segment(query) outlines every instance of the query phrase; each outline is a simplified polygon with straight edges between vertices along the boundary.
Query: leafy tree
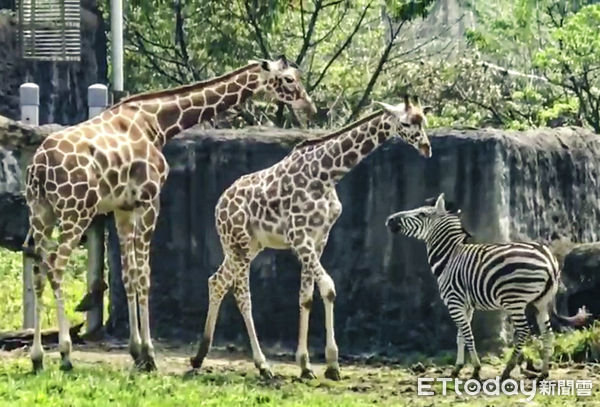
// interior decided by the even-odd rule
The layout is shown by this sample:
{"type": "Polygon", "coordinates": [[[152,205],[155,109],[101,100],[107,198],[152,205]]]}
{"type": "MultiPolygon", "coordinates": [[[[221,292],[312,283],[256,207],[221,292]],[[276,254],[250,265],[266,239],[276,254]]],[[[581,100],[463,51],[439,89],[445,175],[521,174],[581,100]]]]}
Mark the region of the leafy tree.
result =
{"type": "Polygon", "coordinates": [[[573,15],[567,18],[551,32],[551,44],[537,54],[535,62],[544,72],[551,82],[576,95],[579,103],[579,115],[600,134],[600,5],[590,5],[583,8],[573,15]]]}
{"type": "MultiPolygon", "coordinates": [[[[305,85],[321,108],[317,119],[320,125],[337,125],[356,117],[364,107],[370,103],[372,96],[396,90],[381,78],[387,77],[391,63],[397,64],[420,50],[428,38],[406,49],[401,40],[401,35],[413,20],[424,17],[436,0],[262,0],[235,0],[228,2],[217,0],[175,0],[171,2],[160,0],[150,2],[139,0],[126,3],[126,87],[132,92],[163,88],[208,78],[238,67],[250,59],[275,57],[283,53],[303,69],[305,85]]],[[[283,105],[273,108],[253,101],[227,121],[242,124],[259,124],[265,122],[265,118],[280,125],[298,124],[298,119],[293,111],[285,112],[283,105]]]]}

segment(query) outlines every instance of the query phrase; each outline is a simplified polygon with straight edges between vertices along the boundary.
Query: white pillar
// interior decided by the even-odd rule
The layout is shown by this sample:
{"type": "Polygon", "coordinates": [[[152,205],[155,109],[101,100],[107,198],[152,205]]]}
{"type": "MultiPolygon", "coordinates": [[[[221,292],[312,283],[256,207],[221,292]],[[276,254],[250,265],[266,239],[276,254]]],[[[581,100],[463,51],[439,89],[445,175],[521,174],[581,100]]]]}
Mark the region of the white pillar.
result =
{"type": "Polygon", "coordinates": [[[23,83],[20,87],[20,96],[21,118],[21,122],[34,126],[39,126],[39,86],[34,83],[23,83]]]}
{"type": "MultiPolygon", "coordinates": [[[[88,264],[87,273],[87,278],[88,294],[93,302],[93,306],[87,311],[86,318],[86,334],[100,333],[103,325],[103,302],[104,258],[105,229],[103,216],[97,216],[93,221],[86,233],[87,237],[88,264]]],[[[88,106],[89,118],[99,115],[108,105],[108,89],[106,85],[102,84],[94,84],[88,87],[88,106]]]]}
{"type": "MultiPolygon", "coordinates": [[[[23,251],[23,271],[22,280],[23,284],[22,288],[23,308],[23,328],[33,328],[34,324],[35,300],[35,295],[33,279],[33,270],[35,262],[33,258],[27,255],[23,251]]],[[[39,126],[39,86],[34,83],[25,83],[20,86],[20,100],[21,122],[30,125],[35,126],[39,126]]]]}
{"type": "Polygon", "coordinates": [[[124,84],[123,75],[123,7],[122,0],[111,0],[111,46],[112,58],[111,62],[113,75],[113,90],[118,91],[123,91],[124,84]]]}
{"type": "Polygon", "coordinates": [[[100,114],[108,105],[108,89],[106,85],[102,84],[94,84],[88,87],[88,117],[91,118],[95,116],[100,114]]]}

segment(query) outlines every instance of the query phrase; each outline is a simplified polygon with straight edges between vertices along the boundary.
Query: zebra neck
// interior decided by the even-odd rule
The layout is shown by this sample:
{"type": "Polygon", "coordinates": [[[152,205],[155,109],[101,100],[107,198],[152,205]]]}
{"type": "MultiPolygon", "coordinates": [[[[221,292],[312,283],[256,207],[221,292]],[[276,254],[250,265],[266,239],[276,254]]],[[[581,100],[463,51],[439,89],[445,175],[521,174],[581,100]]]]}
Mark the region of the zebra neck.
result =
{"type": "Polygon", "coordinates": [[[464,242],[467,237],[459,221],[457,222],[445,222],[434,229],[426,241],[428,256],[428,260],[433,273],[437,278],[441,275],[456,249],[460,245],[464,242]]]}

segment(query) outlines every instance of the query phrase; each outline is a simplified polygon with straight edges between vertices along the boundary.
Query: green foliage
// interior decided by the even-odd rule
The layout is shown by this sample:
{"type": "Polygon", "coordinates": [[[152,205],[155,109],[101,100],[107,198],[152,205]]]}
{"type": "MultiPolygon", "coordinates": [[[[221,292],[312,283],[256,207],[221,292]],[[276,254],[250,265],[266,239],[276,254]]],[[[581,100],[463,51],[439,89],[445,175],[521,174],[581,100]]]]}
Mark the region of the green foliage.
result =
{"type": "MultiPolygon", "coordinates": [[[[12,252],[0,247],[0,301],[3,305],[0,315],[0,331],[17,330],[22,328],[23,319],[22,298],[22,257],[21,253],[12,252]]],[[[83,315],[74,311],[75,306],[83,297],[86,291],[85,275],[87,256],[84,249],[76,249],[65,271],[63,287],[67,316],[72,325],[83,321],[83,315]]],[[[45,306],[42,316],[42,328],[56,327],[57,323],[54,298],[48,283],[44,292],[43,301],[45,306]]]]}
{"type": "Polygon", "coordinates": [[[579,111],[586,120],[596,131],[600,133],[600,52],[600,5],[590,5],[584,7],[575,14],[567,18],[563,24],[552,31],[550,44],[537,54],[535,61],[536,65],[545,71],[550,80],[576,95],[579,101],[579,111]]]}
{"type": "MultiPolygon", "coordinates": [[[[566,333],[555,334],[555,341],[552,360],[559,363],[570,362],[596,362],[600,361],[600,324],[596,320],[591,327],[566,333]]],[[[533,360],[541,361],[542,342],[538,340],[533,342],[528,346],[524,350],[526,356],[533,360]]]]}

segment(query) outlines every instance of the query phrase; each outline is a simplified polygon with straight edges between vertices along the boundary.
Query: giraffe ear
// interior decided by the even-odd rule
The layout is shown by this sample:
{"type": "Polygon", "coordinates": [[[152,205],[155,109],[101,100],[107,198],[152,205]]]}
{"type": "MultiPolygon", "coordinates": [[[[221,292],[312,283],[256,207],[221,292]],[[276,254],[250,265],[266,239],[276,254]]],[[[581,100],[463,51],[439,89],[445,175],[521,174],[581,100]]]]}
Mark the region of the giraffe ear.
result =
{"type": "Polygon", "coordinates": [[[286,68],[289,66],[289,62],[284,54],[281,54],[278,58],[278,62],[281,64],[282,68],[286,68]]]}
{"type": "Polygon", "coordinates": [[[406,93],[403,98],[405,110],[408,110],[411,106],[411,104],[409,96],[406,93]]]}
{"type": "Polygon", "coordinates": [[[398,114],[398,109],[397,107],[383,102],[375,101],[374,102],[374,103],[380,105],[383,109],[385,111],[388,113],[395,115],[398,114]]]}
{"type": "Polygon", "coordinates": [[[441,193],[437,199],[436,202],[435,206],[437,214],[438,213],[445,213],[446,211],[445,204],[444,193],[441,193]]]}
{"type": "Polygon", "coordinates": [[[270,63],[271,62],[265,59],[258,59],[256,60],[251,60],[250,59],[249,64],[257,63],[260,64],[261,68],[269,73],[271,69],[270,63]]]}
{"type": "Polygon", "coordinates": [[[429,114],[433,109],[433,107],[429,105],[425,105],[427,106],[422,107],[422,110],[424,114],[429,114]]]}

